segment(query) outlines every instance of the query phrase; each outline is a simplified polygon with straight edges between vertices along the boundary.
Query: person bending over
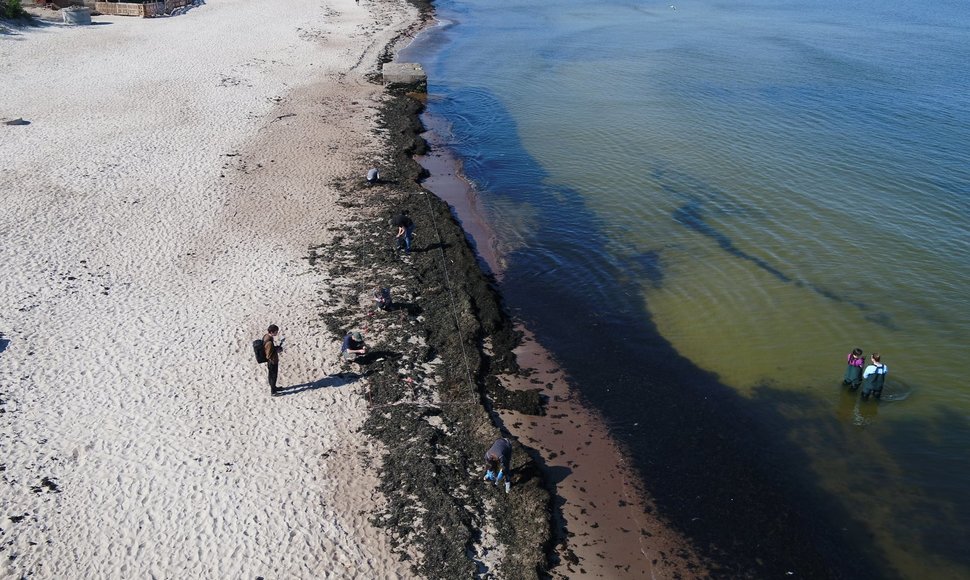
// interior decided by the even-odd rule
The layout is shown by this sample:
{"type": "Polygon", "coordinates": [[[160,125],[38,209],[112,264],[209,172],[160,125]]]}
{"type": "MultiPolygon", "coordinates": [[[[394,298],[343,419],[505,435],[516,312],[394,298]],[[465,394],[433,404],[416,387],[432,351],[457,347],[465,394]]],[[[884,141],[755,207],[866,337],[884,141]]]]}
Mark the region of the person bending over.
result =
{"type": "Polygon", "coordinates": [[[502,438],[495,441],[485,454],[486,472],[484,479],[487,482],[493,482],[493,486],[497,484],[505,478],[505,490],[507,494],[510,489],[511,478],[510,471],[510,464],[512,453],[512,448],[511,441],[506,438],[502,438]]]}
{"type": "Polygon", "coordinates": [[[385,287],[376,287],[372,294],[372,298],[377,308],[383,311],[389,311],[393,306],[390,289],[385,287]]]}
{"type": "Polygon", "coordinates": [[[343,361],[348,362],[355,362],[358,356],[365,354],[367,350],[365,344],[364,339],[361,333],[357,331],[349,332],[344,338],[341,347],[341,356],[343,361]]]}

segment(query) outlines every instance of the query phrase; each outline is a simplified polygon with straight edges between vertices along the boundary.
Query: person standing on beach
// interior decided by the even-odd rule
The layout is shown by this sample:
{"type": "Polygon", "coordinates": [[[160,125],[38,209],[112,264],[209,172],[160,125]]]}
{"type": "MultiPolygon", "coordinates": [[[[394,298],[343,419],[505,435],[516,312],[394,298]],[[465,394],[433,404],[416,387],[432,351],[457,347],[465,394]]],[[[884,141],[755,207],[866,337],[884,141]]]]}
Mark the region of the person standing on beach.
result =
{"type": "Polygon", "coordinates": [[[396,239],[397,249],[403,248],[406,254],[410,254],[411,248],[411,244],[414,228],[414,224],[409,215],[409,211],[405,210],[401,210],[400,214],[396,217],[392,219],[391,224],[397,227],[396,239]]]}
{"type": "Polygon", "coordinates": [[[485,454],[486,472],[483,480],[487,482],[491,481],[496,486],[504,477],[505,481],[505,492],[509,492],[511,483],[510,466],[512,451],[511,441],[506,438],[502,438],[495,441],[485,454]]]}
{"type": "Polygon", "coordinates": [[[886,374],[888,373],[888,367],[880,362],[882,356],[878,353],[872,353],[870,358],[871,364],[867,366],[863,373],[863,381],[862,400],[868,400],[869,396],[873,395],[876,399],[880,399],[884,384],[886,374]]]}
{"type": "Polygon", "coordinates": [[[279,333],[279,327],[274,324],[268,327],[267,333],[263,338],[264,347],[267,362],[268,380],[271,392],[271,396],[277,396],[279,392],[277,388],[277,383],[279,363],[279,353],[282,348],[282,338],[279,345],[276,344],[275,340],[279,333]]]}

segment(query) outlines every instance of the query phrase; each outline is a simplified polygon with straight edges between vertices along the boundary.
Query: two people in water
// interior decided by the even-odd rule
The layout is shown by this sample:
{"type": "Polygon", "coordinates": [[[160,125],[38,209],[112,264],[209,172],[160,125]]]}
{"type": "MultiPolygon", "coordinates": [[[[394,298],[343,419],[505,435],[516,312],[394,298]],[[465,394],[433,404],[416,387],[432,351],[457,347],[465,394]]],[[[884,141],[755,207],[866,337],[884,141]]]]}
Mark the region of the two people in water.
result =
{"type": "Polygon", "coordinates": [[[848,386],[850,390],[855,390],[862,386],[862,400],[868,400],[872,395],[878,400],[881,396],[888,368],[885,364],[881,363],[881,353],[871,353],[870,358],[870,364],[863,369],[865,359],[862,349],[856,348],[847,355],[847,366],[843,378],[843,385],[848,386]]]}

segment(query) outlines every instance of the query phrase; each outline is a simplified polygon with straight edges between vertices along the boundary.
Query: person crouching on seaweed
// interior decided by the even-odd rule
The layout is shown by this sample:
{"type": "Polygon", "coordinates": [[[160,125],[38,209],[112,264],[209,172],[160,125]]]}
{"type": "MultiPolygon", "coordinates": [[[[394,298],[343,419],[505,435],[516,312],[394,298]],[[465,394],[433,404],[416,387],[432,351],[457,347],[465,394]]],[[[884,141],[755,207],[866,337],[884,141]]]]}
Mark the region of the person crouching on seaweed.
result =
{"type": "Polygon", "coordinates": [[[392,309],[393,303],[391,296],[390,289],[385,287],[376,287],[372,294],[372,298],[375,303],[375,305],[379,310],[388,311],[392,309]]]}
{"type": "Polygon", "coordinates": [[[864,358],[862,349],[855,348],[847,356],[847,367],[844,374],[843,381],[843,385],[849,386],[850,390],[857,390],[862,383],[863,378],[862,374],[863,372],[864,358]]]}
{"type": "Polygon", "coordinates": [[[490,482],[497,486],[500,481],[505,480],[505,490],[507,494],[510,490],[511,481],[510,466],[512,451],[511,441],[506,438],[502,438],[495,441],[485,454],[486,472],[483,481],[490,482]]]}
{"type": "Polygon", "coordinates": [[[359,364],[357,360],[358,356],[365,354],[367,350],[365,344],[363,336],[359,331],[354,331],[348,333],[344,338],[341,347],[341,359],[343,363],[348,363],[355,362],[359,364]]]}
{"type": "Polygon", "coordinates": [[[862,399],[867,401],[871,394],[877,399],[881,398],[885,377],[888,372],[888,367],[880,362],[881,357],[879,353],[872,353],[870,357],[871,364],[867,366],[862,375],[864,383],[862,393],[862,399]]]}
{"type": "Polygon", "coordinates": [[[380,182],[380,175],[378,167],[373,167],[368,170],[366,177],[366,182],[369,186],[380,182]]]}

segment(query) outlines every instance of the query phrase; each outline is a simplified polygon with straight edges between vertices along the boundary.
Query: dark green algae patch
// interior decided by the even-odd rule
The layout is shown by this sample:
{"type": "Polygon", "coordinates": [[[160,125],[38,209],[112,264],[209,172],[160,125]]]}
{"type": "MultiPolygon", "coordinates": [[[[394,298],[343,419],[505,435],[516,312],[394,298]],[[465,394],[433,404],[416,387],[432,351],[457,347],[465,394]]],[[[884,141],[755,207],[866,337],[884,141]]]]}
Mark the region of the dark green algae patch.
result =
{"type": "Polygon", "coordinates": [[[520,342],[491,279],[481,269],[463,231],[447,204],[419,186],[423,170],[411,157],[425,149],[419,118],[424,94],[418,87],[390,87],[377,129],[386,142],[380,184],[339,183],[340,202],[353,215],[350,225],[339,228],[332,244],[310,249],[310,262],[324,261],[331,285],[320,314],[331,332],[340,337],[350,330],[363,330],[370,350],[357,371],[365,381],[370,412],[363,430],[387,447],[379,469],[380,489],[387,501],[373,517],[374,523],[387,529],[401,558],[412,558],[413,571],[427,578],[470,578],[483,575],[513,579],[544,578],[551,541],[551,498],[530,455],[518,442],[514,442],[512,493],[482,482],[484,452],[502,433],[493,421],[492,408],[503,407],[534,414],[543,412],[538,391],[507,391],[494,376],[520,372],[511,350],[520,342]],[[412,254],[405,258],[394,249],[391,218],[406,209],[417,226],[412,254]],[[389,312],[375,310],[367,298],[376,286],[390,286],[397,306],[389,312]]]}

